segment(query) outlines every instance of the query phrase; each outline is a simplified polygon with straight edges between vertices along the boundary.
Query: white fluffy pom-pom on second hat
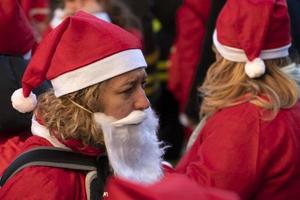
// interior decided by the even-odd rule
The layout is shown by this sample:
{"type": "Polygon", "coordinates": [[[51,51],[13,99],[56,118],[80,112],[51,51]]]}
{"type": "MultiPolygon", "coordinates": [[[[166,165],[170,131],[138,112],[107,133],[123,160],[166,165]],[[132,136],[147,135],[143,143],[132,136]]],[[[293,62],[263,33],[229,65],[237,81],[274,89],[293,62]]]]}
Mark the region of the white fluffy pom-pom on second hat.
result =
{"type": "Polygon", "coordinates": [[[248,76],[250,78],[256,78],[261,76],[265,73],[266,67],[263,60],[260,58],[255,58],[254,60],[246,62],[245,67],[245,72],[248,76]]]}
{"type": "Polygon", "coordinates": [[[22,113],[30,112],[33,111],[37,103],[36,95],[31,92],[29,96],[28,97],[24,97],[23,93],[23,89],[21,88],[15,91],[14,92],[11,97],[12,105],[15,109],[22,113]]]}

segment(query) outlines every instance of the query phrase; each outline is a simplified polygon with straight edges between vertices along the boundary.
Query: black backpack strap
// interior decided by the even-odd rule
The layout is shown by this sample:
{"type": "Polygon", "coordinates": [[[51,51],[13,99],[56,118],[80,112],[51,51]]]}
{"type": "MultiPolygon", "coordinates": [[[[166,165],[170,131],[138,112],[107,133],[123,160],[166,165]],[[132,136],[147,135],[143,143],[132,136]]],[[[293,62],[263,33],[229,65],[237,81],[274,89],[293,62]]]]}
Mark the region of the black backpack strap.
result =
{"type": "Polygon", "coordinates": [[[104,191],[106,183],[106,179],[111,175],[108,158],[105,154],[104,156],[97,157],[97,177],[93,179],[90,185],[90,200],[100,200],[104,197],[106,196],[106,192],[104,191]],[[102,194],[102,196],[99,196],[99,194],[102,194]]]}
{"type": "Polygon", "coordinates": [[[91,156],[85,155],[68,150],[60,148],[54,147],[48,147],[39,147],[31,149],[19,155],[10,165],[6,170],[2,176],[0,180],[0,187],[2,187],[8,179],[22,169],[29,166],[46,166],[62,168],[73,169],[77,170],[90,171],[97,170],[97,159],[95,156],[91,156]]]}

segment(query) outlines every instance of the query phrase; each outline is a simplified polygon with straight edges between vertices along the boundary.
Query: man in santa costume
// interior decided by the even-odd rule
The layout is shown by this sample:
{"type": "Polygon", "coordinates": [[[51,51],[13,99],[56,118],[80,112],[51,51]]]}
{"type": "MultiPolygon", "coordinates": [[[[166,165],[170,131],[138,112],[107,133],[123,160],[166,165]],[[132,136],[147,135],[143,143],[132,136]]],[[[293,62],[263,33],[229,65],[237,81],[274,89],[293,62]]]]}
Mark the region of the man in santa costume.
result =
{"type": "MultiPolygon", "coordinates": [[[[150,107],[149,102],[145,94],[144,89],[146,76],[145,69],[147,65],[142,54],[140,41],[135,37],[119,27],[83,12],[79,12],[73,16],[67,18],[58,26],[40,43],[23,76],[21,89],[15,91],[12,96],[12,103],[15,109],[24,113],[34,110],[31,129],[33,136],[26,140],[22,148],[22,153],[37,147],[55,147],[85,155],[101,157],[104,153],[108,155],[110,166],[110,174],[133,183],[148,186],[163,180],[163,170],[161,157],[163,153],[156,136],[158,121],[150,107]],[[41,95],[37,101],[31,91],[45,80],[51,81],[53,89],[41,95]]],[[[67,199],[99,199],[109,197],[111,190],[91,196],[89,189],[93,182],[91,177],[103,175],[101,170],[88,172],[80,170],[66,169],[59,166],[54,167],[39,165],[34,165],[29,167],[25,167],[10,177],[0,190],[0,199],[67,199]]],[[[195,194],[199,194],[197,185],[190,180],[185,177],[177,180],[184,180],[183,184],[191,183],[192,188],[182,192],[183,196],[191,190],[197,190],[195,194]]],[[[181,183],[179,181],[174,189],[176,190],[181,183]]],[[[141,189],[142,192],[147,193],[148,189],[141,189]]],[[[224,199],[234,199],[229,196],[224,199]]]]}
{"type": "Polygon", "coordinates": [[[185,174],[203,186],[211,186],[235,191],[244,199],[270,199],[274,200],[299,199],[300,193],[300,125],[300,117],[299,88],[295,80],[299,80],[299,68],[289,60],[288,51],[291,44],[290,33],[290,22],[287,10],[287,6],[285,0],[228,0],[222,10],[217,20],[216,27],[213,38],[217,61],[211,65],[207,73],[206,79],[200,89],[203,99],[201,108],[202,120],[191,137],[190,144],[191,148],[178,164],[177,171],[185,174]]]}

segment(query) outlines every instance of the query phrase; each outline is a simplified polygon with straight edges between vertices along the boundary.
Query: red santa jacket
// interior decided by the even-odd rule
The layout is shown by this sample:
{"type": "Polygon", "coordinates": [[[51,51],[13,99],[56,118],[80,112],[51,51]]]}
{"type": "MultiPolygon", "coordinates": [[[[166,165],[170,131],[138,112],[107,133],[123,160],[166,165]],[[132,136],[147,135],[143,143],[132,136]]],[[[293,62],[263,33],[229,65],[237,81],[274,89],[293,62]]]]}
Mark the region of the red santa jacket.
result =
{"type": "Polygon", "coordinates": [[[281,109],[275,118],[271,120],[262,120],[262,110],[250,103],[245,103],[222,109],[209,118],[191,149],[182,159],[179,163],[176,170],[187,175],[191,178],[197,181],[200,185],[209,186],[236,191],[243,199],[270,200],[295,200],[300,198],[300,109],[300,103],[289,109],[281,109]]]}

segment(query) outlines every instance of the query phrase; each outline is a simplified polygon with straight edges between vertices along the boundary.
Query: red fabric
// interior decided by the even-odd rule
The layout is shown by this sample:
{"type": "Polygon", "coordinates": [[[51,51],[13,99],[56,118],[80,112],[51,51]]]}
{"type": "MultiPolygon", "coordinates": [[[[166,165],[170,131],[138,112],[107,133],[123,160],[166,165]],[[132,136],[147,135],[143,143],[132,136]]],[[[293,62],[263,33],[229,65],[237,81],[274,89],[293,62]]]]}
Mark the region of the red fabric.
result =
{"type": "Polygon", "coordinates": [[[140,42],[142,46],[141,48],[143,51],[144,46],[143,48],[143,41],[144,41],[142,32],[138,29],[136,28],[130,28],[126,29],[126,30],[135,36],[140,42]]]}
{"type": "Polygon", "coordinates": [[[190,90],[196,71],[197,64],[199,63],[202,43],[204,38],[206,25],[209,16],[210,6],[210,0],[185,0],[181,6],[178,10],[176,16],[176,32],[177,32],[175,44],[171,53],[170,60],[169,77],[171,77],[168,81],[168,87],[172,92],[178,100],[180,106],[180,110],[183,111],[188,99],[190,90]]]}
{"type": "Polygon", "coordinates": [[[217,37],[220,43],[227,46],[243,49],[250,61],[259,56],[262,50],[272,49],[282,47],[289,44],[291,42],[290,33],[290,23],[286,1],[284,0],[274,0],[270,1],[258,0],[249,0],[245,1],[237,0],[228,0],[221,12],[216,23],[217,37]]]}
{"type": "Polygon", "coordinates": [[[0,177],[4,171],[7,167],[21,150],[21,148],[26,139],[32,134],[25,132],[22,133],[20,133],[17,135],[12,137],[11,134],[6,137],[5,138],[5,134],[0,134],[1,135],[0,142],[0,150],[1,154],[0,159],[0,177]]]}
{"type": "Polygon", "coordinates": [[[166,161],[163,161],[162,163],[163,173],[174,173],[175,171],[175,170],[172,165],[172,164],[166,161]]]}
{"type": "Polygon", "coordinates": [[[0,0],[0,25],[1,29],[0,34],[0,54],[17,55],[22,55],[26,53],[34,46],[35,40],[32,28],[19,4],[18,4],[16,0],[0,0]]]}
{"type": "Polygon", "coordinates": [[[72,139],[64,140],[59,137],[56,137],[61,143],[65,145],[71,149],[75,152],[79,152],[83,154],[92,156],[97,155],[101,155],[99,154],[104,153],[104,151],[103,149],[87,146],[83,144],[79,141],[81,140],[72,139]]]}
{"type": "Polygon", "coordinates": [[[139,185],[117,178],[113,178],[108,181],[107,190],[107,196],[106,200],[183,200],[185,199],[190,200],[194,199],[201,200],[231,200],[238,199],[238,197],[231,193],[220,190],[212,189],[208,188],[204,189],[200,187],[195,183],[183,175],[175,174],[168,174],[159,182],[149,186],[145,186],[139,185]]]}
{"type": "Polygon", "coordinates": [[[290,109],[282,109],[276,117],[270,121],[266,121],[262,120],[262,110],[249,103],[246,103],[223,109],[213,115],[206,123],[196,141],[188,153],[182,158],[175,171],[185,174],[196,181],[203,186],[210,186],[235,191],[244,199],[269,200],[269,199],[276,200],[299,199],[300,195],[300,114],[300,103],[290,109]]]}
{"type": "Polygon", "coordinates": [[[140,41],[134,36],[126,31],[117,26],[99,19],[83,12],[79,12],[73,16],[67,18],[49,34],[45,37],[36,50],[23,76],[22,83],[23,93],[25,97],[28,97],[32,89],[38,86],[46,79],[51,80],[61,75],[92,63],[122,51],[132,49],[141,49],[140,41]],[[85,51],[82,49],[88,49],[85,51]]]}
{"type": "MultiPolygon", "coordinates": [[[[85,182],[85,173],[79,170],[69,170],[61,168],[47,167],[34,166],[25,168],[16,174],[10,179],[6,182],[4,186],[0,189],[0,199],[4,200],[19,199],[44,199],[51,200],[64,199],[81,200],[86,199],[85,182]]],[[[51,144],[43,138],[35,136],[32,136],[25,142],[23,147],[22,152],[31,148],[39,146],[51,146],[51,144]]]]}

